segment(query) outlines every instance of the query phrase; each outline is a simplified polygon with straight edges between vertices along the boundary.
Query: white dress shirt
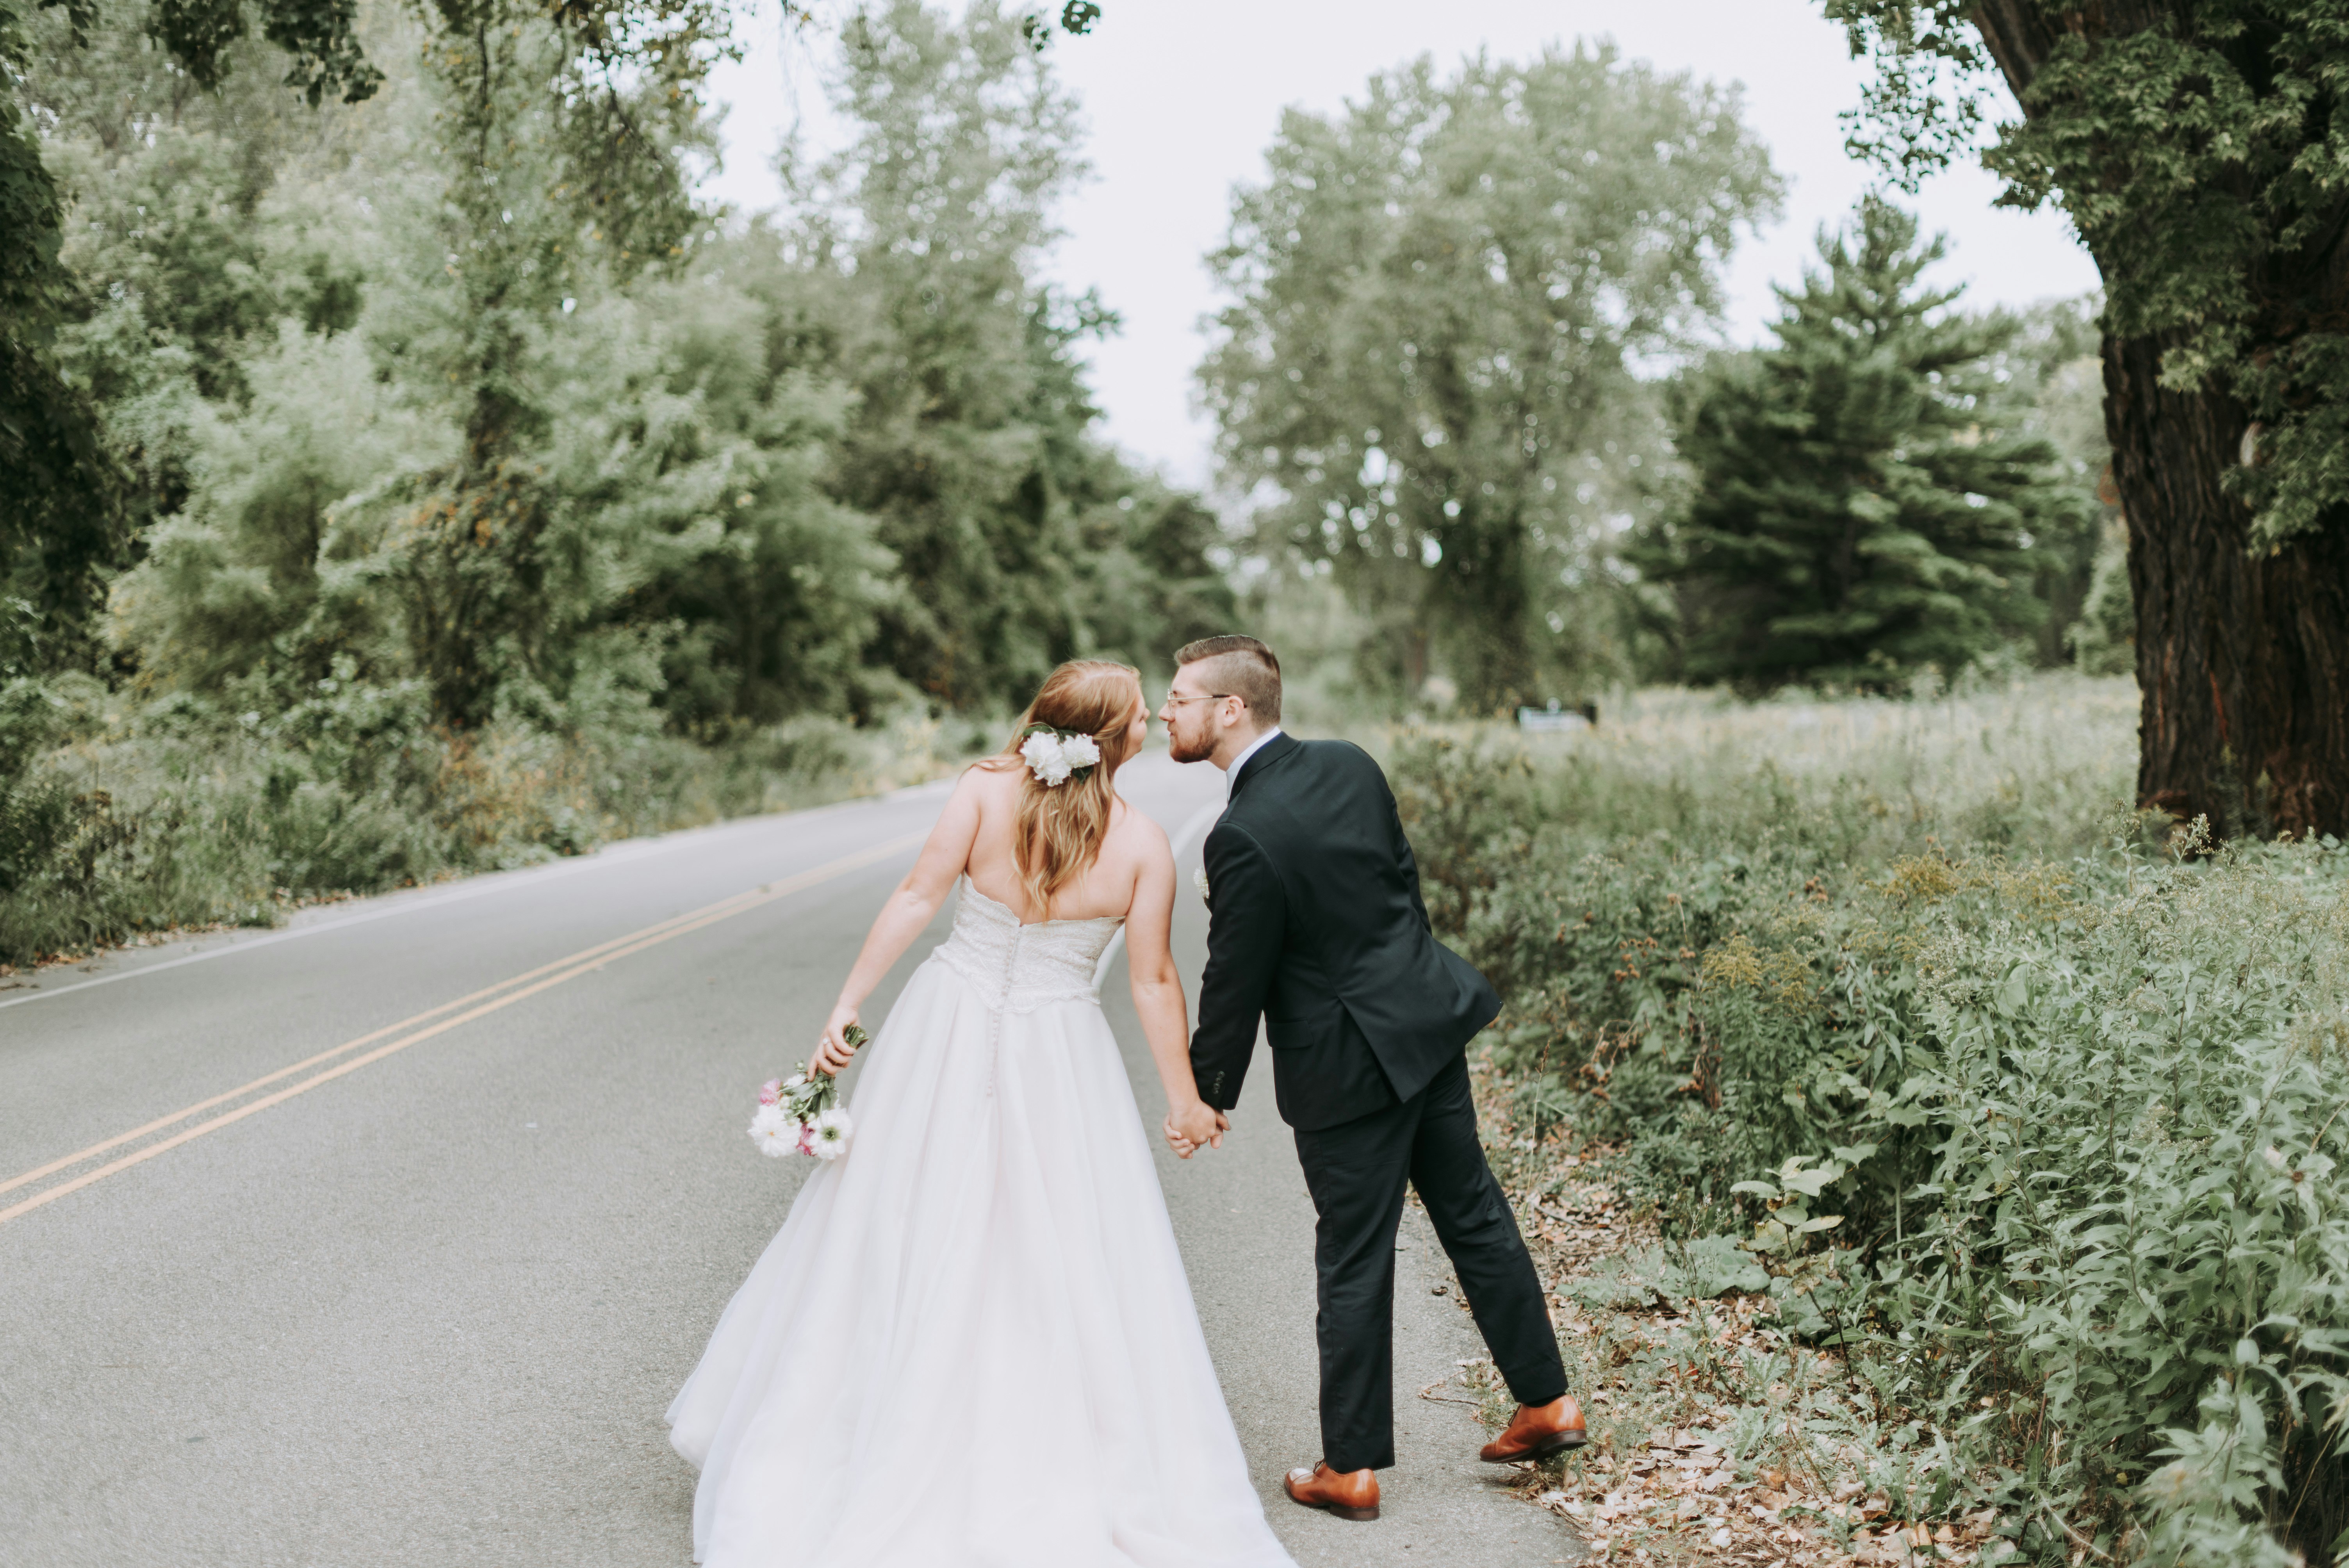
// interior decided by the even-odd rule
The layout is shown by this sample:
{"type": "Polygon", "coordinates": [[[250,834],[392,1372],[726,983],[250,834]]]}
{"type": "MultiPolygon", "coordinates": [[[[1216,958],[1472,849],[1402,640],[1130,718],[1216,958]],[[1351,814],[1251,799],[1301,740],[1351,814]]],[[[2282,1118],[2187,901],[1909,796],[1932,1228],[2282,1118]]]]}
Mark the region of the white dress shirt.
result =
{"type": "Polygon", "coordinates": [[[1248,759],[1283,731],[1276,726],[1263,732],[1225,769],[1227,784],[1236,779],[1241,769],[1248,759]]]}

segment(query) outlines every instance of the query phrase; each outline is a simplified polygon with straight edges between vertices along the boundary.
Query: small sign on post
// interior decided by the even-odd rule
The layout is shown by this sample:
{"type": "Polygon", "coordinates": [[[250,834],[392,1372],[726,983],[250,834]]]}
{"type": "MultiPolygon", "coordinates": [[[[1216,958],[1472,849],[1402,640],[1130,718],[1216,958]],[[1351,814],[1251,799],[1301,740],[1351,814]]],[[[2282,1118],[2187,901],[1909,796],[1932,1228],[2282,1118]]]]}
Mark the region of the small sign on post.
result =
{"type": "Polygon", "coordinates": [[[1596,703],[1587,702],[1574,709],[1564,708],[1557,699],[1550,699],[1546,707],[1520,707],[1516,709],[1516,721],[1521,730],[1529,733],[1568,733],[1593,727],[1597,721],[1596,703]]]}

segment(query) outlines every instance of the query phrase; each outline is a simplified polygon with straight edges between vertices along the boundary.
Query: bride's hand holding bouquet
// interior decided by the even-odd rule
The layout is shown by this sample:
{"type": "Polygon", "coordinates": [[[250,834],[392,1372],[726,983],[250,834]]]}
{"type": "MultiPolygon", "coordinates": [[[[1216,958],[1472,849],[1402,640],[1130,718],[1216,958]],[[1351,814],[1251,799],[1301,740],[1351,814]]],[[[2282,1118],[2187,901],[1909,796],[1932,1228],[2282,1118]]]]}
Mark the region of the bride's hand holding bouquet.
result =
{"type": "Polygon", "coordinates": [[[834,1077],[848,1065],[867,1037],[858,1023],[859,1008],[855,1006],[843,1002],[835,1006],[827,1021],[815,1056],[807,1066],[809,1073],[834,1077]]]}
{"type": "Polygon", "coordinates": [[[830,1161],[846,1152],[853,1128],[849,1111],[839,1104],[838,1071],[868,1037],[855,1020],[855,1008],[836,1008],[814,1058],[786,1078],[773,1079],[761,1088],[759,1109],[748,1131],[763,1154],[778,1157],[799,1152],[830,1161]]]}

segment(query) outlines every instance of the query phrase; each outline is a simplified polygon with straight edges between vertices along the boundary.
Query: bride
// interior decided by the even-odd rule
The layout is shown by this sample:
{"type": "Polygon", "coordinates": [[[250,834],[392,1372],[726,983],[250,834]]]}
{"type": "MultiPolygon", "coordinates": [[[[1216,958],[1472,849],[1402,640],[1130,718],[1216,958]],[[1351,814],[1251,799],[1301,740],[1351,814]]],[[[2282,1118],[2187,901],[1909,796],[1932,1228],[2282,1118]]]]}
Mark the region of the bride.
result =
{"type": "Polygon", "coordinates": [[[1220,1141],[1224,1122],[1197,1095],[1189,1064],[1185,998],[1168,946],[1175,875],[1166,834],[1114,792],[1113,774],[1143,747],[1148,717],[1134,669],[1082,660],[1061,665],[1043,685],[1009,748],[966,772],[910,873],[876,919],[827,1025],[812,1069],[837,1073],[851,1058],[844,1035],[865,998],[964,879],[951,935],[918,967],[876,1036],[854,1097],[853,1149],[811,1174],[780,1232],[722,1315],[702,1359],[667,1412],[675,1448],[701,1470],[694,1511],[695,1559],[713,1568],[1289,1568],[1261,1512],[1198,1323],[1133,1090],[1094,991],[1094,965],[1123,923],[1134,1001],[1170,1106],[1165,1132],[1179,1153],[1220,1141]]]}

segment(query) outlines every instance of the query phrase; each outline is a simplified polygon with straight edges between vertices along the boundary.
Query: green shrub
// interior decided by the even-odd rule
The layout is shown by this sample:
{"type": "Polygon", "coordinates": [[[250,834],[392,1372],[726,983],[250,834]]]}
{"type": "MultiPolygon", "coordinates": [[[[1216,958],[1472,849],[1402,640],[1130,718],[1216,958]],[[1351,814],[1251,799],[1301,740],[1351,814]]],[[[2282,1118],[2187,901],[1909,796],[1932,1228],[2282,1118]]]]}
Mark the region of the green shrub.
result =
{"type": "MultiPolygon", "coordinates": [[[[1451,858],[1430,907],[1509,998],[1491,1051],[1512,1082],[1523,1125],[1630,1141],[1618,1171],[1644,1191],[1671,1238],[1718,1253],[1727,1234],[1768,1272],[1785,1326],[1842,1352],[1889,1423],[1947,1444],[1958,1462],[1937,1511],[1996,1503],[2025,1521],[2014,1548],[2054,1563],[2084,1547],[2168,1562],[2332,1561],[2349,1515],[2342,1443],[2349,1419],[2349,1227],[2337,1166],[2349,1158],[2340,1064],[2349,1033],[2349,853],[2335,844],[2166,846],[2127,811],[2127,704],[2112,687],[2069,679],[1909,705],[1813,704],[1816,730],[1875,731],[1826,760],[1752,744],[1789,734],[1785,703],[1732,708],[1665,694],[1644,698],[1616,737],[1526,760],[1490,737],[1405,738],[1392,751],[1398,792],[1418,840],[1451,858]]],[[[1610,1302],[1649,1277],[1635,1263],[1584,1287],[1610,1302]]]]}
{"type": "Polygon", "coordinates": [[[639,698],[508,712],[481,730],[453,731],[437,724],[423,684],[359,681],[345,659],[331,676],[292,696],[252,684],[215,699],[178,693],[141,705],[82,677],[0,687],[0,964],[21,964],[175,927],[273,923],[295,903],[586,852],[609,841],[753,812],[790,809],[919,781],[996,738],[976,720],[943,725],[916,712],[863,729],[833,719],[800,718],[708,746],[664,731],[639,698]]]}
{"type": "MultiPolygon", "coordinates": [[[[1934,886],[1869,890],[1869,899],[1920,903],[1890,954],[1789,931],[1778,950],[1811,964],[1840,1004],[1848,1047],[1815,1049],[1806,1096],[1821,1153],[1830,1140],[1857,1158],[1822,1198],[1850,1216],[1847,1264],[1787,1312],[1813,1332],[1839,1331],[1890,1377],[1894,1401],[2014,1471],[2024,1496],[2120,1511],[2126,1488],[2154,1472],[2131,1496],[2170,1548],[2226,1540],[2245,1553],[2261,1528],[2323,1553],[2349,1522],[2338,1450],[2349,1392],[2349,1222],[2335,1167],[2349,1152],[2338,1061],[2348,1043],[2349,855],[2331,843],[2234,851],[2210,863],[2135,869],[2075,900],[2057,893],[2052,877],[1951,866],[1934,886]]],[[[1743,981],[1723,986],[1749,1034],[1816,1038],[1808,998],[1772,998],[1743,981]]]]}

